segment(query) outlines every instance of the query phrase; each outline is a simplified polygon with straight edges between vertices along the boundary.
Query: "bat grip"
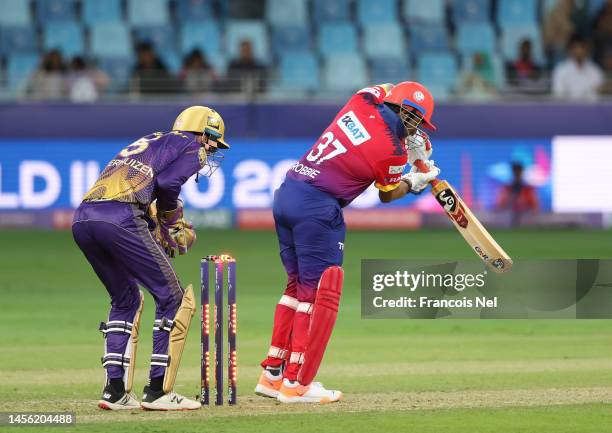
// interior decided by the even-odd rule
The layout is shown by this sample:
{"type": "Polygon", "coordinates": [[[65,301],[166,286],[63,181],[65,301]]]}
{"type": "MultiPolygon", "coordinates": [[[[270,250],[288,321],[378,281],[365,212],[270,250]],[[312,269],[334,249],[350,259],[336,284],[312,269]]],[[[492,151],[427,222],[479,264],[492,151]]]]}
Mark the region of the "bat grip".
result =
{"type": "MultiPolygon", "coordinates": [[[[422,173],[426,173],[429,172],[429,169],[425,163],[421,160],[415,160],[414,164],[422,173]]],[[[430,183],[433,187],[434,186],[439,182],[437,179],[433,179],[430,183]]]]}

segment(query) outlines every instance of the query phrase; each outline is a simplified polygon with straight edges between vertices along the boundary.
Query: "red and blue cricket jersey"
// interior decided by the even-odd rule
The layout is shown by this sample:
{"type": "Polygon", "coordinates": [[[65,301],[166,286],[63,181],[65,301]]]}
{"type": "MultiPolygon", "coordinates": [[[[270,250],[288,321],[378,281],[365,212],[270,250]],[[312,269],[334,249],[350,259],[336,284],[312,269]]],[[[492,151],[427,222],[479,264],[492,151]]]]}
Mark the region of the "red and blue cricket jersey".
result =
{"type": "Polygon", "coordinates": [[[389,191],[398,187],[407,159],[407,153],[403,141],[405,130],[400,117],[383,103],[386,93],[383,87],[375,86],[359,90],[339,112],[311,149],[289,170],[287,177],[307,183],[335,197],[343,207],[347,205],[369,187],[374,181],[376,187],[383,191],[389,191]]]}
{"type": "Polygon", "coordinates": [[[342,266],[346,227],[342,209],[374,183],[380,190],[389,191],[398,187],[407,159],[407,154],[403,141],[405,129],[400,117],[383,103],[386,93],[383,87],[375,86],[363,89],[352,96],[310,150],[289,170],[284,182],[276,192],[273,210],[282,261],[289,278],[288,290],[294,286],[295,293],[289,291],[284,294],[297,298],[299,302],[314,302],[315,293],[321,275],[328,266],[342,266]]]}

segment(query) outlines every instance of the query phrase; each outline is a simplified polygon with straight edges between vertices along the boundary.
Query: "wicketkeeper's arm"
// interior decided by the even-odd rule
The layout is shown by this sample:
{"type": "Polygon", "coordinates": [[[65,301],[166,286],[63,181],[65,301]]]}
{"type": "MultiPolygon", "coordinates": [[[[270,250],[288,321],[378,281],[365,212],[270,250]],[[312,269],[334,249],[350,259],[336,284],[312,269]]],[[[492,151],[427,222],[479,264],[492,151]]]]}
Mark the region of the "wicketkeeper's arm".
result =
{"type": "Polygon", "coordinates": [[[201,168],[199,157],[197,151],[188,151],[175,160],[158,175],[156,181],[156,188],[157,206],[158,212],[170,211],[178,208],[178,198],[183,184],[193,175],[198,172],[201,168]]]}

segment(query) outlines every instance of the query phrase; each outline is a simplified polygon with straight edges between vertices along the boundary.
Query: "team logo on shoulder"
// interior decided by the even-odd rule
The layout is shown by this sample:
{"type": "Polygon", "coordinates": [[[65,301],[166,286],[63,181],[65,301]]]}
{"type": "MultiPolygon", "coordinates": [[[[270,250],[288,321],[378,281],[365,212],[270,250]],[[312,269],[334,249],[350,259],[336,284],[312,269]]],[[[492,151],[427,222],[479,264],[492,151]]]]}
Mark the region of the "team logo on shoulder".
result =
{"type": "Polygon", "coordinates": [[[353,111],[350,111],[340,116],[337,124],[349,139],[353,145],[357,146],[369,140],[370,140],[371,136],[366,129],[361,123],[353,111]]]}
{"type": "Polygon", "coordinates": [[[389,174],[398,174],[402,173],[405,167],[405,165],[395,166],[391,165],[393,166],[389,166],[389,174]]]}

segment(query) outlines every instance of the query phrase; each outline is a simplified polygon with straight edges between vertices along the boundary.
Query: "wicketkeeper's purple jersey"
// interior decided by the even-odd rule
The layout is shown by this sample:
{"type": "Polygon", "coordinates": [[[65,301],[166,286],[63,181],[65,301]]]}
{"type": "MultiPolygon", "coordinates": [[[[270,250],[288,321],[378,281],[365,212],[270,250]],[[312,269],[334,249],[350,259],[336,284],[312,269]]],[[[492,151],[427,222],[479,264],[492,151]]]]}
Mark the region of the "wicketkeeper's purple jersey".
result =
{"type": "Polygon", "coordinates": [[[205,151],[193,133],[173,131],[171,132],[157,132],[140,138],[120,151],[107,165],[94,185],[84,197],[84,202],[113,201],[136,204],[146,208],[156,198],[158,210],[171,210],[177,208],[177,201],[182,185],[193,175],[201,169],[206,160],[205,151]]]}

